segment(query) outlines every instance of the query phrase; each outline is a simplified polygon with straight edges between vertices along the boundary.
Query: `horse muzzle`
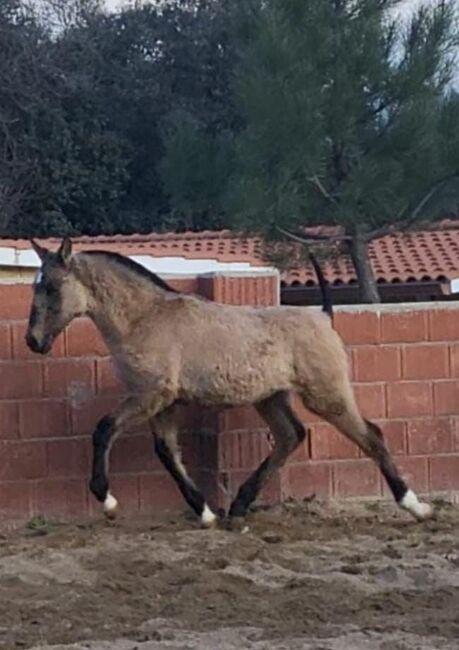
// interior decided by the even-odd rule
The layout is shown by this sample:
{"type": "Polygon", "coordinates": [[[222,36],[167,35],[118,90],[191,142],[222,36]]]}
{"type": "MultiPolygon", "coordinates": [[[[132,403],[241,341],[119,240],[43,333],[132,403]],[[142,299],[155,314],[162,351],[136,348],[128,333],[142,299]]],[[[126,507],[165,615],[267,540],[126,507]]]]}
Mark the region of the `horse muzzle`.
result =
{"type": "Polygon", "coordinates": [[[53,341],[53,337],[49,336],[45,337],[41,342],[32,333],[28,332],[25,337],[26,343],[29,348],[32,352],[45,355],[51,350],[52,345],[53,341]]]}

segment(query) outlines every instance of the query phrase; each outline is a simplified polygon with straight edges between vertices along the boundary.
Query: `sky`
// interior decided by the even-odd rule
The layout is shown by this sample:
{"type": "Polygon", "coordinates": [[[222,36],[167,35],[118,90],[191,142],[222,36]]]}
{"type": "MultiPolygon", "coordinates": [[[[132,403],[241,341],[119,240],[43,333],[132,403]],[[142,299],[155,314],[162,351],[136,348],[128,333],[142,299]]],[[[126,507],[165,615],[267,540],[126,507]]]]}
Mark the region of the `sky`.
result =
{"type": "MultiPolygon", "coordinates": [[[[404,0],[401,4],[399,11],[403,17],[408,16],[412,10],[424,2],[428,2],[428,0],[404,0]]],[[[105,0],[106,4],[109,9],[115,9],[120,6],[123,2],[119,0],[105,0]]],[[[143,1],[148,2],[148,0],[143,1]]]]}

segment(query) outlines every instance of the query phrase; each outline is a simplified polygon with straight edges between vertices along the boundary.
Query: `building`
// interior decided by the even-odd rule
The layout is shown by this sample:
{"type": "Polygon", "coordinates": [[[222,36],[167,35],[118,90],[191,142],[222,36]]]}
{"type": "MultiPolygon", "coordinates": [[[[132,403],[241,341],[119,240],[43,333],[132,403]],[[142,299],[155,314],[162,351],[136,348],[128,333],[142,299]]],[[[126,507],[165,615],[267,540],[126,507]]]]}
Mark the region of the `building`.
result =
{"type": "MultiPolygon", "coordinates": [[[[261,239],[256,237],[239,237],[230,231],[215,231],[175,233],[158,233],[74,238],[75,250],[106,250],[119,252],[130,257],[165,278],[183,278],[214,273],[251,274],[271,274],[276,271],[273,262],[267,261],[266,250],[261,239]]],[[[459,296],[459,220],[433,231],[391,234],[370,243],[371,261],[378,285],[382,302],[409,302],[447,300],[459,296]]],[[[28,240],[0,240],[0,283],[31,282],[39,265],[39,261],[28,240]]],[[[281,288],[281,302],[285,304],[311,305],[320,303],[320,293],[314,271],[309,262],[302,262],[280,274],[281,288]]],[[[331,287],[333,304],[354,304],[359,302],[357,280],[349,256],[341,255],[333,260],[323,263],[324,274],[331,287]]],[[[60,240],[50,239],[43,243],[52,248],[58,246],[60,240]]]]}

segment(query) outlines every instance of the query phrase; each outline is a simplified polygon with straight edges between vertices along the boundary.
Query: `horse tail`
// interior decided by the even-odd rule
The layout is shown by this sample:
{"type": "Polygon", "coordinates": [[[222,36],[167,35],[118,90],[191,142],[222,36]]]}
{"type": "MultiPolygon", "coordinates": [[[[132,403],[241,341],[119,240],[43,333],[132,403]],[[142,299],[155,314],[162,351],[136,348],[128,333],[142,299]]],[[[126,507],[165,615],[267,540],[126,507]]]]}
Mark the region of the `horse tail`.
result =
{"type": "Polygon", "coordinates": [[[310,259],[314,269],[317,276],[321,292],[322,302],[322,311],[328,315],[333,323],[333,307],[330,288],[328,282],[326,281],[321,268],[317,260],[314,255],[310,252],[310,259]]]}

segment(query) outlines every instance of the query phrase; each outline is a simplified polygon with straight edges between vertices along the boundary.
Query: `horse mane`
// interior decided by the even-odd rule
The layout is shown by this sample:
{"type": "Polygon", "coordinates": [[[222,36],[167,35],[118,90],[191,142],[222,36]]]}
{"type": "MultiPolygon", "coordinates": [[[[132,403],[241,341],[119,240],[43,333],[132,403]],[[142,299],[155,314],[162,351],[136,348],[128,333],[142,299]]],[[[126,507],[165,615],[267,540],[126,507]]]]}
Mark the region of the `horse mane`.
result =
{"type": "Polygon", "coordinates": [[[168,292],[174,293],[178,293],[177,291],[153,272],[145,268],[145,267],[131,259],[116,252],[99,250],[94,250],[90,251],[84,251],[84,255],[93,255],[104,256],[118,264],[126,268],[140,276],[147,279],[158,287],[168,292]]]}

